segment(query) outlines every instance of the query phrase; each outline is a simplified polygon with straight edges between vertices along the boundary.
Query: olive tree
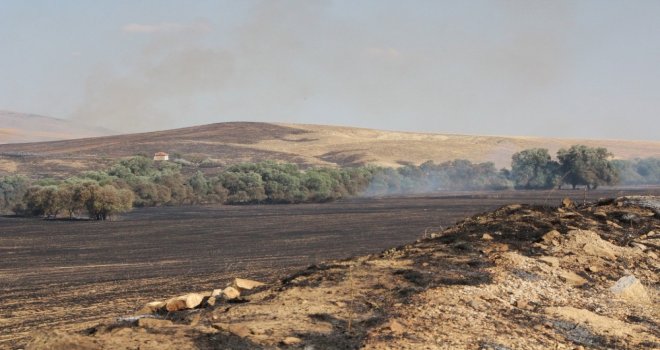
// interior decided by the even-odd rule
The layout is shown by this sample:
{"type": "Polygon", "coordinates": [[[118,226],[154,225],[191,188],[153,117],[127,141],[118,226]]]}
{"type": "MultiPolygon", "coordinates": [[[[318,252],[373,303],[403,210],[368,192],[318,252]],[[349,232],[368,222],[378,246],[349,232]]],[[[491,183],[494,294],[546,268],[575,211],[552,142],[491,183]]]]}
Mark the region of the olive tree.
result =
{"type": "Polygon", "coordinates": [[[573,188],[579,185],[585,185],[589,189],[594,189],[601,185],[612,185],[618,183],[618,173],[616,168],[611,159],[613,155],[604,148],[594,148],[583,145],[575,145],[568,149],[560,149],[557,154],[559,162],[559,174],[561,177],[561,181],[572,185],[573,188]]]}
{"type": "Polygon", "coordinates": [[[556,182],[557,172],[559,165],[556,161],[553,161],[547,149],[541,148],[532,148],[515,153],[512,157],[511,171],[510,174],[511,179],[514,183],[516,189],[546,189],[554,187],[556,182]]]}

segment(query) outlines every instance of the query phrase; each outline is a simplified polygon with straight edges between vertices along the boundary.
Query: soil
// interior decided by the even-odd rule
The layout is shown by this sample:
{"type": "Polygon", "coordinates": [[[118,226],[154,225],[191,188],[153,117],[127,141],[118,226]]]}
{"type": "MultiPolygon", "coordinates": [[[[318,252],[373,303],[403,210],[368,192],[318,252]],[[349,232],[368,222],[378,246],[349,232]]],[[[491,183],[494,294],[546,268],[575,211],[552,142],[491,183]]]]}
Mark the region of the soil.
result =
{"type": "MultiPolygon", "coordinates": [[[[19,348],[32,338],[31,348],[130,348],[267,348],[312,346],[316,348],[471,348],[546,348],[550,345],[629,348],[658,345],[658,310],[648,306],[657,303],[658,273],[657,244],[643,235],[658,228],[658,213],[623,201],[561,209],[554,208],[566,194],[581,204],[582,192],[558,191],[550,194],[536,192],[498,192],[445,197],[360,199],[334,203],[292,206],[150,208],[138,210],[115,222],[49,222],[12,218],[0,218],[1,276],[0,347],[19,348]],[[136,315],[143,304],[191,292],[222,288],[236,276],[269,282],[266,288],[235,302],[167,314],[136,315]],[[607,288],[625,274],[634,274],[646,287],[646,301],[632,303],[611,298],[607,288]],[[135,316],[174,320],[171,326],[136,326],[135,316]],[[539,206],[509,206],[489,214],[478,215],[443,229],[466,215],[484,212],[512,202],[546,204],[539,206]],[[374,253],[425,236],[418,243],[374,253]],[[301,344],[282,345],[287,336],[297,338],[301,344]],[[322,261],[365,254],[371,255],[336,261],[322,261]],[[560,235],[550,238],[542,236],[554,229],[560,235]]],[[[618,194],[612,191],[594,191],[588,194],[592,199],[618,194]]]]}

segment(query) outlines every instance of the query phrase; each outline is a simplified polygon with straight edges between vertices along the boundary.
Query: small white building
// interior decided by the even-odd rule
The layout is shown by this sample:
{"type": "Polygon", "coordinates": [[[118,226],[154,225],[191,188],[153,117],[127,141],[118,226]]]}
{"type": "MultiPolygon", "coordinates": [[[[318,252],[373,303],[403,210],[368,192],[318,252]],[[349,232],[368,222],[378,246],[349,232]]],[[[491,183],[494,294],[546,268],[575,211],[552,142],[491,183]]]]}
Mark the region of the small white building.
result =
{"type": "Polygon", "coordinates": [[[167,153],[163,152],[156,152],[154,156],[154,161],[165,161],[169,160],[169,156],[167,153]]]}

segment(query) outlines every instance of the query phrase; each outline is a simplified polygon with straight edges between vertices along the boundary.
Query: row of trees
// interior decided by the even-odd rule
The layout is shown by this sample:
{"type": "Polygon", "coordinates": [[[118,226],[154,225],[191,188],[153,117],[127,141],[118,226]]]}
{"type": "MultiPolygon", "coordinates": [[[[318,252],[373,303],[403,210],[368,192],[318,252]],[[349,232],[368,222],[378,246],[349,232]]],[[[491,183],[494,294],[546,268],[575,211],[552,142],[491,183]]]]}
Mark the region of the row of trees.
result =
{"type": "Polygon", "coordinates": [[[55,217],[59,215],[77,216],[85,214],[94,219],[103,220],[115,214],[129,210],[134,206],[150,206],[213,203],[233,204],[323,202],[361,193],[367,187],[378,168],[372,167],[349,168],[345,169],[317,168],[302,170],[295,164],[281,164],[273,162],[239,164],[231,167],[217,175],[209,177],[200,172],[188,177],[181,174],[181,165],[165,162],[154,162],[148,158],[139,156],[121,160],[106,171],[88,171],[64,180],[45,179],[33,182],[22,176],[11,176],[0,179],[0,211],[12,211],[18,214],[55,217]]]}
{"type": "Polygon", "coordinates": [[[89,217],[99,220],[105,220],[112,215],[130,210],[133,205],[134,196],[132,191],[125,189],[119,189],[111,185],[101,186],[97,183],[88,181],[75,183],[66,183],[59,186],[32,186],[25,191],[23,201],[14,206],[15,212],[29,215],[55,217],[60,213],[65,212],[71,217],[84,210],[88,213],[89,217]]]}
{"type": "Polygon", "coordinates": [[[512,167],[509,178],[514,182],[515,189],[546,189],[556,187],[560,188],[565,184],[570,184],[574,189],[579,185],[583,185],[590,189],[603,185],[613,185],[619,182],[619,173],[615,164],[611,161],[612,155],[604,148],[593,148],[582,145],[575,145],[568,149],[560,149],[557,153],[557,160],[553,160],[547,149],[541,148],[528,149],[514,154],[512,158],[512,167]]]}
{"type": "Polygon", "coordinates": [[[149,158],[138,156],[120,160],[106,171],[88,171],[64,180],[44,179],[33,182],[22,176],[7,176],[0,179],[0,212],[12,211],[19,214],[52,216],[65,215],[72,217],[82,215],[101,220],[130,209],[134,206],[152,206],[209,203],[233,204],[323,202],[360,194],[375,195],[423,193],[453,190],[496,190],[514,187],[518,189],[546,189],[569,184],[574,187],[583,185],[589,188],[614,184],[621,179],[624,184],[660,184],[660,160],[652,158],[629,161],[611,161],[612,156],[605,148],[594,148],[579,145],[557,151],[556,159],[552,158],[547,149],[537,148],[524,150],[513,155],[511,169],[496,169],[493,163],[472,163],[467,160],[457,160],[436,164],[430,161],[417,166],[409,165],[398,168],[389,168],[370,166],[338,169],[332,168],[320,168],[300,169],[297,165],[272,162],[238,164],[210,177],[198,171],[191,176],[183,176],[180,164],[169,162],[154,162],[149,158]]]}

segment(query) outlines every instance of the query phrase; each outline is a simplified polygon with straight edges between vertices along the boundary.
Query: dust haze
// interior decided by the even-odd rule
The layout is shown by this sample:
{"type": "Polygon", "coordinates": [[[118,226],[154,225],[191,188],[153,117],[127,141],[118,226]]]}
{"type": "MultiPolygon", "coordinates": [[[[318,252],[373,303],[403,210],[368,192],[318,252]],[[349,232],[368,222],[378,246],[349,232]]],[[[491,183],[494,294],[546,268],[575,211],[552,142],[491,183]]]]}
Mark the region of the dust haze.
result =
{"type": "Polygon", "coordinates": [[[572,72],[569,63],[574,53],[570,44],[574,9],[565,2],[500,1],[494,13],[476,12],[473,6],[456,4],[436,6],[431,2],[415,7],[400,5],[397,11],[380,11],[377,7],[366,14],[368,23],[352,17],[333,15],[333,3],[328,1],[264,1],[255,3],[247,20],[235,27],[214,27],[207,18],[189,23],[129,23],[120,29],[127,40],[138,38],[144,44],[125,62],[109,61],[88,77],[83,101],[72,116],[76,119],[123,132],[155,130],[213,122],[241,120],[333,124],[417,131],[420,125],[427,131],[492,134],[540,134],[561,136],[573,120],[557,107],[562,96],[543,98],[572,72]],[[438,19],[415,20],[424,11],[437,13],[438,19]],[[213,39],[222,32],[230,39],[219,42],[213,39]],[[529,110],[538,111],[538,121],[524,122],[535,117],[529,110]],[[524,124],[512,131],[513,124],[524,124]],[[542,122],[552,116],[552,122],[542,122]]]}

